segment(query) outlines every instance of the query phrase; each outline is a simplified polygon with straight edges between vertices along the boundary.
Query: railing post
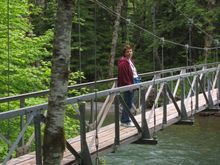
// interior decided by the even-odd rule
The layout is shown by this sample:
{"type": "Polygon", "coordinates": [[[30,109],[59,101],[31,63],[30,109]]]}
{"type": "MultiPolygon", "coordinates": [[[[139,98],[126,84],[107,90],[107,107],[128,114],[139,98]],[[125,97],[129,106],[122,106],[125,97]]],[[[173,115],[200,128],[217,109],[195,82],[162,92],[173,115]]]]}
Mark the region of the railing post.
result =
{"type": "MultiPolygon", "coordinates": [[[[95,123],[94,122],[95,117],[94,108],[94,100],[91,99],[90,102],[90,113],[89,124],[95,123]]],[[[90,131],[91,129],[91,127],[89,127],[88,126],[87,131],[90,131]]]]}
{"type": "MultiPolygon", "coordinates": [[[[174,84],[173,86],[174,82],[172,80],[171,82],[171,90],[173,93],[174,89],[174,84]]],[[[171,72],[171,76],[173,76],[173,72],[171,72]]]]}
{"type": "MultiPolygon", "coordinates": [[[[220,99],[220,70],[218,71],[217,82],[217,94],[218,92],[217,97],[218,102],[220,99]]],[[[220,69],[219,67],[218,69],[220,69]]]]}
{"type": "Polygon", "coordinates": [[[207,77],[205,73],[204,73],[202,78],[203,82],[203,90],[206,91],[206,79],[207,77]]]}
{"type": "Polygon", "coordinates": [[[40,113],[37,113],[34,118],[35,135],[35,143],[36,159],[36,164],[38,165],[42,165],[42,156],[41,158],[42,154],[41,141],[41,128],[40,124],[41,120],[41,116],[40,113]]]}
{"type": "MultiPolygon", "coordinates": [[[[20,118],[20,130],[22,130],[24,126],[24,115],[21,115],[20,118]]],[[[26,99],[22,98],[20,100],[20,108],[23,108],[25,105],[25,100],[26,99]]],[[[20,146],[24,146],[24,137],[23,135],[20,142],[20,146]]]]}
{"type": "Polygon", "coordinates": [[[121,145],[120,144],[120,135],[119,126],[120,128],[119,123],[119,99],[117,94],[114,100],[115,104],[115,138],[114,142],[115,146],[121,145]]]}
{"type": "Polygon", "coordinates": [[[198,86],[199,81],[198,83],[199,76],[196,76],[195,89],[196,93],[195,91],[195,110],[198,110],[199,109],[198,105],[199,97],[198,99],[199,95],[199,86],[198,88],[199,84],[198,86]]]}
{"type": "Polygon", "coordinates": [[[168,102],[167,99],[168,101],[167,96],[166,92],[167,94],[166,87],[167,89],[167,85],[165,82],[163,90],[163,124],[167,124],[167,103],[168,102]]]}
{"type": "Polygon", "coordinates": [[[181,85],[181,117],[183,120],[187,119],[187,115],[184,102],[185,98],[185,89],[184,78],[182,78],[180,79],[181,85]]]}
{"type": "Polygon", "coordinates": [[[81,102],[79,107],[80,113],[80,134],[81,150],[82,164],[85,165],[92,165],[92,162],[90,154],[86,140],[86,130],[85,113],[85,102],[81,102]]]}
{"type": "Polygon", "coordinates": [[[141,123],[142,131],[142,138],[146,138],[147,139],[151,138],[150,132],[148,126],[148,125],[146,121],[146,107],[145,96],[145,92],[144,90],[140,88],[141,90],[141,103],[142,107],[141,114],[141,121],[142,125],[141,123]]]}
{"type": "Polygon", "coordinates": [[[211,94],[211,83],[210,85],[211,82],[209,78],[211,77],[209,75],[207,80],[208,88],[208,96],[209,106],[213,106],[213,102],[211,94]]]}

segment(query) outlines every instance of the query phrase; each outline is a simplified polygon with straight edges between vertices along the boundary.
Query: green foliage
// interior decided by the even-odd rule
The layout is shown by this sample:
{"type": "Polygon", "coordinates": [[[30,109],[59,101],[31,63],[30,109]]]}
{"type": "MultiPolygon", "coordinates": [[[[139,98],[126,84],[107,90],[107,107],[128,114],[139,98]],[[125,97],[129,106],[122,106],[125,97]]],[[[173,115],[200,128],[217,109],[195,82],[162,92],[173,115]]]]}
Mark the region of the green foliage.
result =
{"type": "Polygon", "coordinates": [[[83,72],[77,71],[78,72],[73,72],[69,74],[69,85],[73,85],[77,84],[77,81],[81,80],[85,80],[86,79],[83,72]]]}
{"type": "Polygon", "coordinates": [[[34,5],[31,5],[30,10],[30,19],[31,23],[34,27],[33,32],[37,35],[42,35],[49,29],[53,29],[55,25],[56,12],[57,6],[56,0],[50,0],[48,1],[44,4],[35,4],[38,3],[34,0],[28,0],[34,5]]]}
{"type": "Polygon", "coordinates": [[[8,152],[7,153],[8,148],[6,144],[5,146],[5,143],[1,143],[0,141],[0,147],[1,145],[0,150],[0,162],[1,162],[5,159],[8,152]]]}
{"type": "MultiPolygon", "coordinates": [[[[38,18],[39,22],[42,22],[40,15],[43,11],[41,7],[36,7],[28,2],[28,0],[14,0],[12,4],[10,0],[9,12],[7,9],[7,1],[1,1],[0,4],[0,45],[0,97],[8,96],[8,94],[12,95],[48,89],[50,80],[51,64],[50,60],[52,52],[53,29],[51,23],[46,24],[51,25],[50,28],[46,27],[36,26],[32,23],[36,23],[38,18]],[[9,13],[9,20],[8,16],[9,13]]],[[[9,138],[13,144],[19,133],[20,129],[20,117],[8,120],[0,121],[0,132],[4,135],[9,134],[8,140],[9,138]]],[[[7,111],[13,109],[17,109],[21,106],[18,100],[13,102],[0,104],[0,111],[7,111]]],[[[46,97],[25,99],[25,106],[32,106],[38,104],[45,103],[47,100],[47,95],[46,97]]],[[[7,153],[8,147],[6,143],[0,140],[0,162],[2,161],[7,153]]],[[[69,120],[67,115],[67,124],[72,125],[71,130],[71,135],[77,135],[77,121],[69,120]]],[[[25,141],[27,141],[33,133],[33,125],[30,125],[25,134],[25,141]]],[[[74,75],[74,79],[78,79],[78,75],[74,75]]],[[[56,6],[52,2],[49,3],[54,7],[56,6]]],[[[51,19],[46,21],[54,20],[54,18],[49,18],[51,19]]],[[[71,127],[67,126],[68,130],[71,127]]]]}
{"type": "Polygon", "coordinates": [[[6,1],[0,3],[0,9],[2,17],[0,18],[1,26],[4,32],[0,34],[0,42],[2,43],[0,46],[0,50],[2,50],[0,53],[0,96],[7,96],[8,91],[11,94],[23,93],[27,92],[36,91],[40,89],[45,89],[48,87],[48,83],[46,83],[48,79],[48,74],[43,71],[49,68],[45,65],[41,65],[41,63],[46,63],[42,61],[51,56],[51,52],[47,51],[51,48],[50,42],[53,36],[53,31],[51,30],[46,31],[42,36],[37,36],[32,32],[33,27],[29,20],[29,14],[30,16],[29,7],[32,5],[29,5],[27,0],[23,1],[16,0],[10,4],[9,13],[10,11],[9,20],[7,18],[7,11],[6,9],[7,5],[6,1]],[[9,33],[7,33],[7,25],[11,26],[10,27],[9,33]]]}
{"type": "MultiPolygon", "coordinates": [[[[153,42],[154,37],[146,31],[153,32],[152,7],[155,6],[155,18],[155,34],[158,36],[184,45],[189,43],[189,28],[190,26],[188,18],[192,18],[195,24],[192,28],[192,45],[200,47],[203,47],[205,42],[204,36],[206,35],[204,31],[211,34],[216,33],[219,20],[219,2],[211,10],[207,9],[207,2],[202,3],[194,0],[180,1],[182,0],[172,1],[150,0],[148,1],[128,1],[127,18],[131,20],[132,23],[127,23],[127,28],[128,38],[127,42],[134,45],[134,57],[138,72],[145,72],[154,70],[156,64],[161,63],[161,42],[157,39],[153,42]],[[158,57],[154,64],[153,48],[156,48],[158,52],[158,57]]],[[[108,11],[93,3],[85,4],[88,2],[80,1],[80,12],[77,8],[74,19],[72,39],[77,42],[75,42],[72,47],[72,53],[71,66],[72,70],[80,70],[85,73],[85,77],[90,81],[96,79],[108,78],[107,75],[109,58],[113,28],[113,24],[116,17],[108,11]],[[79,34],[79,23],[81,28],[79,34]],[[79,44],[79,36],[81,40],[79,44]]],[[[164,48],[164,67],[167,68],[182,66],[186,65],[186,52],[184,47],[169,43],[165,43],[164,48]]],[[[124,28],[120,27],[117,49],[115,61],[115,76],[117,76],[117,61],[121,54],[121,50],[123,46],[122,40],[122,35],[124,28]]],[[[204,58],[199,50],[192,50],[192,64],[198,63],[200,59],[204,58]]],[[[110,10],[115,11],[116,3],[115,1],[99,1],[102,3],[110,10]]],[[[219,29],[218,33],[214,35],[215,40],[219,38],[219,29]]],[[[125,18],[121,18],[121,25],[126,22],[125,18]]]]}
{"type": "MultiPolygon", "coordinates": [[[[0,97],[42,90],[49,88],[51,68],[51,63],[53,32],[56,14],[57,4],[55,0],[45,1],[39,5],[35,0],[14,0],[9,2],[9,13],[7,9],[7,1],[0,1],[0,97]]],[[[126,28],[127,30],[127,42],[134,45],[134,57],[136,66],[139,73],[142,72],[152,71],[160,66],[155,66],[156,62],[160,65],[162,56],[161,43],[157,38],[154,42],[154,36],[148,33],[155,31],[155,35],[184,45],[189,43],[189,30],[190,24],[186,17],[193,19],[192,34],[192,45],[200,47],[204,47],[206,41],[205,36],[205,32],[213,36],[213,39],[220,39],[219,31],[220,13],[220,3],[216,1],[215,5],[210,7],[207,1],[186,0],[188,1],[177,0],[173,1],[153,0],[144,1],[138,0],[136,1],[128,1],[128,6],[126,18],[121,18],[114,70],[117,77],[117,61],[121,54],[124,40],[123,35],[126,28]],[[155,30],[153,26],[152,10],[155,6],[155,30]],[[158,59],[154,59],[153,54],[153,48],[156,48],[158,55],[158,59]],[[126,23],[127,18],[133,23],[126,23]],[[126,27],[122,27],[125,23],[126,27]]],[[[108,7],[108,11],[90,1],[82,0],[77,2],[74,11],[73,25],[72,29],[71,66],[71,72],[69,76],[69,85],[73,85],[87,81],[91,81],[108,78],[108,66],[115,15],[110,10],[115,11],[117,1],[112,1],[100,0],[104,5],[108,7]]],[[[163,51],[165,68],[185,66],[187,57],[185,48],[174,44],[165,43],[163,51]]],[[[66,137],[69,138],[77,135],[79,130],[77,115],[75,111],[77,104],[73,107],[68,105],[65,118],[65,123],[66,137]]],[[[204,51],[194,49],[192,52],[192,64],[195,64],[204,62],[204,51]]],[[[20,104],[17,100],[8,104],[6,103],[0,104],[0,112],[19,108],[20,104]]],[[[29,106],[47,102],[47,96],[39,98],[32,98],[25,100],[25,106],[29,106]]],[[[10,120],[11,130],[17,130],[10,135],[13,141],[18,133],[19,119],[10,120]]],[[[68,96],[74,96],[90,92],[88,89],[84,88],[79,90],[70,90],[68,96]]],[[[216,61],[216,49],[208,53],[207,63],[216,61]]],[[[0,140],[0,158],[3,158],[7,151],[7,146],[0,140]]],[[[7,135],[8,121],[1,121],[0,131],[7,135]]],[[[25,135],[26,140],[31,135],[34,127],[30,127],[25,135]]],[[[106,88],[109,84],[105,84],[97,90],[101,90],[106,88]]],[[[216,46],[212,39],[211,46],[216,46]]]]}
{"type": "Polygon", "coordinates": [[[73,27],[72,40],[76,41],[73,46],[72,53],[71,63],[71,67],[73,71],[79,70],[83,72],[88,81],[98,80],[98,79],[102,79],[106,78],[107,73],[108,69],[108,58],[109,58],[112,34],[112,25],[113,17],[108,13],[94,4],[94,3],[83,0],[84,1],[80,1],[80,20],[79,17],[78,9],[74,19],[79,21],[74,21],[73,27]],[[81,59],[79,53],[79,45],[81,49],[81,59]],[[81,32],[79,33],[79,27],[78,22],[81,26],[81,32]],[[81,42],[79,42],[79,37],[81,38],[81,42]]]}
{"type": "MultiPolygon", "coordinates": [[[[67,108],[66,112],[64,125],[66,137],[66,139],[72,138],[76,136],[77,135],[79,135],[79,120],[77,118],[77,113],[75,109],[74,110],[73,106],[72,107],[70,104],[67,108]]],[[[77,105],[74,106],[75,107],[77,107],[77,105]]]]}

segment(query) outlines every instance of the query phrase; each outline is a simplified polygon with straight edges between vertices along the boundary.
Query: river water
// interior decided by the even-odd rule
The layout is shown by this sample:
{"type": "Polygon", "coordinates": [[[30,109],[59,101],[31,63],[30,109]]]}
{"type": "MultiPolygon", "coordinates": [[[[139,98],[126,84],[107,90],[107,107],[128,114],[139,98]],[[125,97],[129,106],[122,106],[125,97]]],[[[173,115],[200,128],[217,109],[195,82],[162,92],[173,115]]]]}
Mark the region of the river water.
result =
{"type": "Polygon", "coordinates": [[[220,165],[220,117],[210,116],[203,117],[197,115],[195,118],[195,122],[193,126],[187,125],[173,125],[168,127],[163,130],[156,133],[158,143],[157,145],[135,144],[130,144],[119,148],[116,153],[110,153],[106,155],[101,157],[102,164],[111,165],[220,165]]]}

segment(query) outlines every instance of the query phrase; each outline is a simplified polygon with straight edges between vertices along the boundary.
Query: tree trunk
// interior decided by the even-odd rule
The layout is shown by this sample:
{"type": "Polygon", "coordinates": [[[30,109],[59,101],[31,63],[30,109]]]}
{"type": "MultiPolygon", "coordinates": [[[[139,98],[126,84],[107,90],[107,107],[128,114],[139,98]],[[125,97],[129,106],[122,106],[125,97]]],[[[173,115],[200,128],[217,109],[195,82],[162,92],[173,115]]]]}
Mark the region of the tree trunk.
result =
{"type": "MultiPolygon", "coordinates": [[[[126,20],[122,20],[121,23],[122,32],[121,33],[122,43],[124,44],[126,43],[128,39],[128,34],[129,36],[128,31],[128,27],[127,29],[128,25],[128,24],[126,20]]],[[[129,0],[123,0],[122,10],[121,12],[123,17],[126,18],[127,18],[128,1],[129,0]]]]}
{"type": "Polygon", "coordinates": [[[73,0],[58,0],[57,18],[55,26],[55,31],[53,49],[51,81],[50,86],[50,91],[48,100],[48,112],[46,120],[46,125],[44,134],[43,159],[45,165],[60,165],[63,156],[63,152],[65,148],[64,127],[64,116],[66,108],[66,102],[68,82],[69,69],[69,65],[71,52],[71,32],[72,26],[73,0]]]}
{"type": "MultiPolygon", "coordinates": [[[[157,40],[154,36],[153,43],[153,54],[154,64],[155,62],[154,70],[159,70],[159,69],[163,70],[164,68],[163,60],[162,58],[164,57],[161,57],[161,60],[158,54],[157,41],[157,40]]],[[[153,24],[152,26],[153,34],[157,35],[156,28],[156,4],[157,6],[156,2],[154,2],[151,9],[152,19],[152,24],[153,24]]]]}
{"type": "MultiPolygon", "coordinates": [[[[210,17],[208,24],[207,22],[206,31],[209,35],[210,36],[205,35],[204,40],[204,47],[207,48],[211,47],[212,42],[213,38],[211,36],[213,32],[214,31],[208,31],[208,30],[212,25],[213,27],[213,23],[210,21],[212,20],[210,17]]],[[[209,11],[214,9],[212,8],[214,8],[216,4],[216,0],[208,0],[207,9],[209,11]]],[[[208,59],[209,52],[205,50],[204,52],[204,56],[205,60],[204,58],[205,63],[207,63],[207,59],[208,59]]]]}
{"type": "Polygon", "coordinates": [[[117,14],[118,12],[118,14],[115,20],[114,27],[113,35],[112,40],[111,49],[109,63],[109,77],[114,77],[114,65],[115,57],[117,42],[118,38],[118,34],[120,22],[120,15],[123,3],[123,0],[119,0],[117,5],[116,12],[117,14]]]}

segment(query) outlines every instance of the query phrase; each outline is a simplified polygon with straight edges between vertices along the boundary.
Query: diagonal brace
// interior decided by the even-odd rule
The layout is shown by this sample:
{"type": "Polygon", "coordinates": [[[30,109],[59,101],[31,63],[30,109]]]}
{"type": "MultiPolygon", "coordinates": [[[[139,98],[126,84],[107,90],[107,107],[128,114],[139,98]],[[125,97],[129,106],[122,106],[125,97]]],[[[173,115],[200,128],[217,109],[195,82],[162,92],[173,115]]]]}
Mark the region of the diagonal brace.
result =
{"type": "Polygon", "coordinates": [[[172,101],[180,117],[181,116],[182,118],[182,114],[180,109],[177,104],[175,99],[172,94],[172,93],[169,88],[170,87],[166,84],[165,84],[168,94],[172,101]]]}
{"type": "Polygon", "coordinates": [[[82,159],[79,153],[72,147],[68,141],[66,141],[66,146],[69,151],[75,156],[76,160],[80,165],[81,163],[81,159],[82,159]]]}
{"type": "Polygon", "coordinates": [[[209,105],[209,102],[206,94],[205,93],[203,85],[200,79],[197,77],[197,80],[199,84],[205,99],[207,104],[209,105]]]}

